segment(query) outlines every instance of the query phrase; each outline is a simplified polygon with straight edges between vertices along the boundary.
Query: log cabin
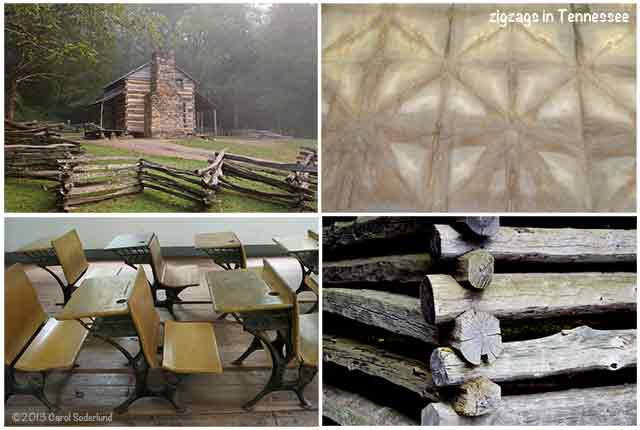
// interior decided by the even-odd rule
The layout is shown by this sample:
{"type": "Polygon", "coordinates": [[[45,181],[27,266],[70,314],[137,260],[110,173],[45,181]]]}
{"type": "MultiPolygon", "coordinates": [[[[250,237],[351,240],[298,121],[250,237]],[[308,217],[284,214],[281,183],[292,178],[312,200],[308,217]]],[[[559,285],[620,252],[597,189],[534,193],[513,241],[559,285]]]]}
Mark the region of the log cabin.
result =
{"type": "Polygon", "coordinates": [[[105,129],[123,130],[127,134],[137,137],[176,137],[192,135],[207,129],[215,129],[215,106],[197,91],[198,83],[192,76],[176,65],[174,52],[154,52],[150,61],[134,69],[104,86],[103,94],[92,105],[97,109],[98,124],[105,129]]]}

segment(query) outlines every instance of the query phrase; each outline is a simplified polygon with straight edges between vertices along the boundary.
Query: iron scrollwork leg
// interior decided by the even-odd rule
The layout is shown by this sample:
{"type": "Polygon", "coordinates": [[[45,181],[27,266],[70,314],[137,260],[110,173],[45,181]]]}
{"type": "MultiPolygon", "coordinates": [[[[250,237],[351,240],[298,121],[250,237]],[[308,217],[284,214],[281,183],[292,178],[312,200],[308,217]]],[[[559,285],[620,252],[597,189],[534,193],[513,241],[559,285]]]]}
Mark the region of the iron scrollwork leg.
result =
{"type": "Polygon", "coordinates": [[[264,348],[259,338],[254,336],[252,341],[248,347],[237,359],[232,362],[233,365],[241,365],[247,357],[249,357],[252,353],[256,351],[263,350],[264,348]]]}
{"type": "Polygon", "coordinates": [[[243,409],[250,410],[266,395],[272,392],[289,389],[284,382],[284,373],[285,373],[288,360],[283,356],[282,351],[275,346],[273,344],[264,333],[257,331],[253,334],[257,339],[263,342],[272,358],[272,370],[270,378],[266,385],[254,398],[243,405],[243,409]]]}
{"type": "Polygon", "coordinates": [[[140,398],[149,397],[161,397],[170,402],[179,413],[185,412],[185,408],[177,401],[177,382],[170,381],[169,375],[165,375],[166,385],[160,390],[156,391],[149,388],[148,381],[150,368],[142,354],[137,354],[133,365],[136,379],[134,392],[121,404],[114,408],[114,412],[118,414],[122,414],[126,412],[131,405],[140,398]]]}
{"type": "Polygon", "coordinates": [[[302,363],[298,369],[298,382],[294,390],[302,406],[307,409],[313,406],[304,398],[304,390],[308,384],[312,381],[318,371],[317,367],[311,366],[307,366],[302,363]]]}
{"type": "Polygon", "coordinates": [[[50,411],[56,411],[57,409],[47,398],[45,394],[46,375],[45,371],[40,373],[42,378],[40,383],[35,383],[31,382],[25,383],[20,383],[16,380],[14,368],[5,366],[5,403],[12,395],[19,394],[25,394],[32,395],[42,402],[50,411]]]}
{"type": "Polygon", "coordinates": [[[52,271],[49,267],[42,265],[37,265],[48,273],[55,279],[59,286],[63,295],[63,303],[56,303],[56,305],[63,306],[69,301],[72,293],[74,289],[72,285],[66,285],[58,275],[52,271]]]}

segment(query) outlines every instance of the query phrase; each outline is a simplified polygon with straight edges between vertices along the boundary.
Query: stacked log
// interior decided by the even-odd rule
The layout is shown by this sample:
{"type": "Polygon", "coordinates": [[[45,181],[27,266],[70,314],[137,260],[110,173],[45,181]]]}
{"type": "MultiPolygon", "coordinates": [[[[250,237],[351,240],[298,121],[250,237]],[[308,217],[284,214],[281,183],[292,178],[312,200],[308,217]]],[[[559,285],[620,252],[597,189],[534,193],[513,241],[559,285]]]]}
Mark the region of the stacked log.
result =
{"type": "Polygon", "coordinates": [[[536,228],[523,227],[520,220],[507,218],[475,221],[456,218],[410,218],[378,217],[334,222],[323,228],[323,382],[327,395],[323,408],[327,422],[351,425],[361,419],[371,425],[386,425],[371,414],[363,415],[353,408],[378,408],[398,420],[399,416],[423,425],[538,425],[586,424],[635,425],[636,421],[635,385],[636,379],[636,231],[616,228],[574,228],[537,224],[536,228]]]}
{"type": "MultiPolygon", "coordinates": [[[[305,155],[300,163],[300,156],[296,163],[285,163],[232,154],[224,154],[224,160],[221,166],[221,173],[218,178],[217,188],[225,190],[259,200],[285,206],[291,209],[304,210],[310,210],[316,200],[317,190],[317,153],[314,157],[309,150],[303,150],[305,155]]],[[[220,153],[215,152],[208,163],[213,163],[220,153]]]]}
{"type": "Polygon", "coordinates": [[[51,124],[35,122],[27,122],[21,123],[5,119],[5,145],[48,145],[54,143],[61,143],[67,141],[61,135],[53,130],[61,128],[64,124],[51,124]]]}
{"type": "Polygon", "coordinates": [[[104,157],[82,157],[59,160],[61,166],[62,178],[60,187],[58,204],[63,211],[71,211],[84,204],[94,203],[119,197],[140,193],[142,189],[140,174],[141,170],[140,163],[136,157],[112,156],[104,157]]]}
{"type": "Polygon", "coordinates": [[[78,142],[63,138],[59,133],[52,131],[60,125],[33,122],[25,123],[19,123],[5,119],[5,176],[9,177],[46,180],[59,182],[61,178],[61,171],[58,160],[71,158],[84,155],[85,151],[78,142]]]}

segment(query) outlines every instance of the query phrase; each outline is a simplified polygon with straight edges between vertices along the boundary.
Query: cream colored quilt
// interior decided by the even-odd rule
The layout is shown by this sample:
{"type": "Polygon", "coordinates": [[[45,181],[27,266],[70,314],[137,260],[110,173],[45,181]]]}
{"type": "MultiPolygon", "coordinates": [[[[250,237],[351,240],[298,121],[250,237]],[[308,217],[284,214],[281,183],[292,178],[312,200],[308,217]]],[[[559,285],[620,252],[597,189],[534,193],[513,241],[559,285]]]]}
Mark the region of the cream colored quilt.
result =
{"type": "Polygon", "coordinates": [[[635,152],[636,80],[635,5],[538,5],[534,7],[497,5],[326,5],[322,7],[322,206],[324,211],[631,211],[635,209],[635,152]],[[629,24],[601,23],[595,24],[559,23],[502,25],[490,22],[492,11],[555,11],[560,8],[576,11],[628,11],[633,16],[629,24]]]}

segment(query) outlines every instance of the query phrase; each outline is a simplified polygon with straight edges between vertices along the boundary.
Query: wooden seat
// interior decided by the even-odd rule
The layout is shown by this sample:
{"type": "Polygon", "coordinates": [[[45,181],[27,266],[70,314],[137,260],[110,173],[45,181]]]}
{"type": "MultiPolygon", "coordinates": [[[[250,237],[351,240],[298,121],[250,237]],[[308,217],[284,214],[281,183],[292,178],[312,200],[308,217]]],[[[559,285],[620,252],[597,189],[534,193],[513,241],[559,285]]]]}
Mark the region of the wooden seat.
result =
{"type": "Polygon", "coordinates": [[[14,264],[5,273],[5,364],[7,371],[6,398],[14,394],[33,394],[52,410],[53,408],[44,395],[45,378],[43,373],[42,384],[20,384],[15,379],[14,371],[41,372],[57,369],[68,369],[72,368],[88,332],[78,321],[58,321],[47,316],[38,300],[36,293],[21,264],[14,264]]]}
{"type": "Polygon", "coordinates": [[[153,294],[156,305],[166,307],[173,315],[173,305],[177,303],[185,303],[180,299],[179,294],[185,289],[191,287],[196,287],[200,285],[200,275],[199,268],[195,265],[177,266],[166,263],[162,255],[160,243],[156,235],[154,235],[149,245],[151,256],[152,269],[154,278],[153,289],[153,294]],[[165,290],[166,298],[165,302],[160,302],[157,298],[157,290],[165,290]]]}
{"type": "Polygon", "coordinates": [[[317,372],[319,351],[318,340],[319,335],[318,316],[317,312],[300,315],[297,295],[286,283],[282,275],[269,260],[265,259],[263,262],[263,276],[266,282],[270,283],[277,291],[282,292],[287,295],[292,306],[291,311],[291,343],[293,348],[292,355],[299,361],[298,377],[298,381],[293,389],[299,397],[302,404],[306,407],[310,406],[308,402],[304,399],[303,392],[304,388],[310,383],[317,372]]]}
{"type": "Polygon", "coordinates": [[[91,277],[112,276],[116,276],[122,268],[102,268],[90,267],[85,254],[80,238],[75,230],[71,230],[59,238],[52,241],[57,257],[61,265],[67,285],[63,289],[64,305],[68,302],[73,292],[81,285],[83,280],[91,277]]]}
{"type": "Polygon", "coordinates": [[[198,266],[195,265],[179,266],[170,265],[166,264],[163,276],[160,282],[167,288],[181,288],[187,286],[200,286],[200,272],[198,266]]]}
{"type": "Polygon", "coordinates": [[[147,396],[153,396],[164,397],[180,410],[175,398],[176,387],[168,381],[164,389],[160,391],[154,391],[148,388],[146,381],[149,369],[161,368],[173,373],[222,373],[222,367],[215,335],[212,324],[203,322],[182,322],[166,321],[163,345],[163,356],[159,360],[158,347],[160,345],[161,327],[160,317],[154,305],[153,297],[144,270],[139,267],[133,290],[128,302],[129,310],[138,335],[144,359],[147,365],[137,378],[142,378],[142,382],[136,384],[136,392],[122,405],[118,408],[118,412],[124,412],[130,404],[139,398],[147,396]]]}
{"type": "Polygon", "coordinates": [[[213,325],[208,322],[185,322],[165,321],[164,341],[163,368],[176,373],[222,373],[222,364],[220,359],[213,325]]]}
{"type": "Polygon", "coordinates": [[[89,332],[77,321],[59,321],[54,318],[49,318],[38,334],[29,345],[15,365],[16,370],[28,372],[35,372],[58,369],[71,369],[89,332]]]}

